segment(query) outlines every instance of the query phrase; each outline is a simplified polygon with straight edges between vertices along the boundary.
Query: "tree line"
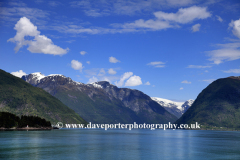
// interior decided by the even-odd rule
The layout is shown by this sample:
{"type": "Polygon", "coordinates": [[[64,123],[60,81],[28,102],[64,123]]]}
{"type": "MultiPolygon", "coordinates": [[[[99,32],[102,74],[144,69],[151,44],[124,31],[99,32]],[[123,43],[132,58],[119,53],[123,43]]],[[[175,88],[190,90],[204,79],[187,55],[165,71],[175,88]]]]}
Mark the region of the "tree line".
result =
{"type": "Polygon", "coordinates": [[[51,127],[51,125],[50,121],[46,121],[46,120],[37,116],[27,116],[23,115],[20,117],[17,116],[11,113],[7,112],[0,112],[0,128],[11,128],[15,127],[17,128],[30,127],[34,127],[38,128],[43,127],[51,127]]]}

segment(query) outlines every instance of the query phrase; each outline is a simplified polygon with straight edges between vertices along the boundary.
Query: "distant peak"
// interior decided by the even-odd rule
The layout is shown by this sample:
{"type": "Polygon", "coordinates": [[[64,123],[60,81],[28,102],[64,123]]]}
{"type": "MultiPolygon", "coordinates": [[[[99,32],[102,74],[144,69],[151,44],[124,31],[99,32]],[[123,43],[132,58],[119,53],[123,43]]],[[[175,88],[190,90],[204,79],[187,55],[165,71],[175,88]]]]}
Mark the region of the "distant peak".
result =
{"type": "Polygon", "coordinates": [[[227,78],[236,79],[240,80],[240,76],[231,76],[227,78]]]}
{"type": "Polygon", "coordinates": [[[42,78],[47,77],[45,75],[40,72],[36,72],[29,74],[33,76],[33,78],[37,78],[35,79],[40,81],[42,78]]]}

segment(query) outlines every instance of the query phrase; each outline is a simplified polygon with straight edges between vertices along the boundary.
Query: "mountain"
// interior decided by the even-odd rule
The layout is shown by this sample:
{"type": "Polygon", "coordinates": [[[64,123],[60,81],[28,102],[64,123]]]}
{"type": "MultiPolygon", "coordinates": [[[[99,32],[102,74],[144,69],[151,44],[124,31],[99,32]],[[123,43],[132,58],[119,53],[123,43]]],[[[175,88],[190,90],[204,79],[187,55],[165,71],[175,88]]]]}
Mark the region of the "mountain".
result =
{"type": "Polygon", "coordinates": [[[141,123],[163,123],[174,122],[177,118],[164,109],[163,107],[154,101],[148,96],[140,91],[126,88],[119,88],[105,81],[97,82],[89,84],[85,84],[78,82],[73,81],[71,78],[60,75],[55,75],[43,76],[41,73],[37,72],[27,75],[23,76],[22,79],[34,86],[41,88],[48,92],[57,98],[61,101],[66,105],[72,109],[82,117],[89,122],[96,123],[134,123],[132,122],[141,123]]]}
{"type": "Polygon", "coordinates": [[[26,82],[20,78],[14,76],[0,69],[0,112],[9,112],[14,114],[18,116],[24,115],[33,116],[38,116],[47,120],[54,124],[57,122],[70,123],[88,123],[83,119],[71,109],[65,105],[60,101],[56,98],[51,95],[47,92],[40,88],[35,87],[26,82]]]}
{"type": "Polygon", "coordinates": [[[155,101],[165,108],[167,111],[174,115],[178,118],[180,118],[188,109],[193,103],[195,101],[191,99],[184,102],[177,102],[166,99],[155,97],[151,97],[151,99],[155,101]]]}
{"type": "Polygon", "coordinates": [[[234,128],[240,128],[240,77],[229,77],[225,78],[219,79],[213,82],[202,91],[192,105],[183,115],[180,119],[175,122],[181,124],[191,124],[197,122],[205,128],[219,127],[234,128]]]}

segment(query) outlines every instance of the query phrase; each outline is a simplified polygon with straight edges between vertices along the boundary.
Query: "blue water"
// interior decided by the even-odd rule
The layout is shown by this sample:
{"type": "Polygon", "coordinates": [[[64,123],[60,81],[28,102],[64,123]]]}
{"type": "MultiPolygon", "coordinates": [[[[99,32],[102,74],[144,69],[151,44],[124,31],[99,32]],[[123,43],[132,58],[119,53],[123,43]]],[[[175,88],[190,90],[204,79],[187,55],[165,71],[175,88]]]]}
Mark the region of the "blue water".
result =
{"type": "Polygon", "coordinates": [[[171,130],[153,130],[153,131],[145,129],[133,130],[106,130],[76,129],[59,129],[61,130],[41,131],[0,131],[0,159],[72,159],[95,160],[102,159],[106,160],[125,159],[123,160],[130,159],[134,160],[143,159],[151,160],[154,159],[167,159],[171,160],[176,159],[187,159],[191,160],[196,159],[240,159],[240,132],[232,131],[223,131],[171,130]]]}

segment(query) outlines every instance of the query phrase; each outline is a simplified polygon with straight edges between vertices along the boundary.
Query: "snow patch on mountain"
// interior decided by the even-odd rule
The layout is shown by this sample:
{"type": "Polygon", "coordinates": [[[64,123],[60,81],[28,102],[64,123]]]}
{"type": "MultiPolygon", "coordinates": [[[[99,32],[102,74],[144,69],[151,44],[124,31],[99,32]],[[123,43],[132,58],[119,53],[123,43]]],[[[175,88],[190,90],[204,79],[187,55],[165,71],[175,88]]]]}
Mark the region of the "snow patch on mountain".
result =
{"type": "Polygon", "coordinates": [[[170,107],[168,108],[176,107],[180,110],[182,110],[182,105],[186,102],[177,102],[166,99],[155,97],[151,97],[151,99],[157,102],[161,105],[165,107],[170,107]]]}
{"type": "Polygon", "coordinates": [[[194,100],[191,99],[184,102],[177,102],[166,99],[155,97],[151,97],[151,99],[155,101],[165,108],[168,111],[173,114],[177,117],[179,118],[179,117],[187,111],[189,107],[193,104],[194,100]]]}
{"type": "Polygon", "coordinates": [[[47,77],[40,72],[34,72],[36,73],[32,73],[30,74],[34,77],[32,78],[38,81],[42,80],[40,79],[47,77]]]}
{"type": "Polygon", "coordinates": [[[98,82],[92,82],[94,83],[90,83],[86,85],[90,85],[96,88],[104,88],[100,85],[96,83],[98,82]]]}

